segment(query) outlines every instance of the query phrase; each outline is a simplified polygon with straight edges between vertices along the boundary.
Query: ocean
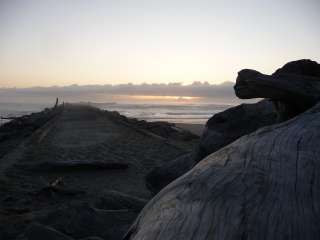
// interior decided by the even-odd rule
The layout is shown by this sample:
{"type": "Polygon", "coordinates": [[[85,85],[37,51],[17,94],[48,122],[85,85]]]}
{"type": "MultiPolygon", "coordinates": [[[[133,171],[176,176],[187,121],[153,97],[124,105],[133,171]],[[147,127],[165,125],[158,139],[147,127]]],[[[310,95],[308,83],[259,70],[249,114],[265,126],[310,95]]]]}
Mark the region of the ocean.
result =
{"type": "MultiPolygon", "coordinates": [[[[166,121],[176,123],[184,123],[205,124],[208,119],[213,115],[230,107],[230,105],[208,103],[204,104],[167,104],[163,103],[159,104],[141,103],[117,103],[113,102],[107,103],[86,103],[83,104],[87,104],[92,105],[104,110],[117,111],[121,114],[126,116],[149,121],[166,121]]],[[[52,107],[52,104],[24,103],[0,103],[0,117],[16,117],[40,111],[47,107],[52,107]]],[[[8,120],[1,119],[0,124],[7,122],[8,120]]]]}

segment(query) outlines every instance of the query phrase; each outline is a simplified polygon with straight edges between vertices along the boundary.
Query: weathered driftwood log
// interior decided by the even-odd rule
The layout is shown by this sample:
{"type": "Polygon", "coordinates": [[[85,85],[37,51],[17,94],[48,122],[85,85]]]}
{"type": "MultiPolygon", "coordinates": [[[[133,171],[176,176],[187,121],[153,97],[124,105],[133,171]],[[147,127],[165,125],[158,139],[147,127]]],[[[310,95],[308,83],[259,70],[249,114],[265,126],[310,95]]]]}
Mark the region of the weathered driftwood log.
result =
{"type": "Polygon", "coordinates": [[[272,75],[277,75],[285,73],[289,73],[294,74],[307,76],[320,77],[320,64],[319,64],[315,61],[313,61],[309,59],[300,59],[302,60],[292,61],[287,63],[282,67],[276,70],[272,75]]]}
{"type": "Polygon", "coordinates": [[[254,70],[246,69],[239,71],[234,89],[237,96],[242,99],[259,98],[269,98],[275,101],[277,109],[283,120],[291,118],[315,105],[320,100],[320,65],[313,61],[307,60],[301,60],[297,61],[291,62],[288,63],[271,75],[266,75],[254,70]]]}
{"type": "Polygon", "coordinates": [[[283,123],[263,128],[249,135],[244,136],[226,147],[212,154],[198,164],[190,171],[166,187],[148,203],[124,238],[133,240],[180,240],[197,239],[205,240],[268,239],[272,240],[283,239],[320,239],[320,147],[320,103],[317,106],[293,119],[283,123]]]}
{"type": "Polygon", "coordinates": [[[239,72],[236,82],[235,88],[235,92],[238,97],[242,99],[259,98],[268,98],[276,100],[280,100],[295,103],[298,107],[300,104],[303,108],[306,105],[311,105],[317,102],[320,98],[320,78],[300,75],[288,74],[283,74],[271,76],[272,75],[266,75],[254,70],[244,69],[239,72]]]}
{"type": "Polygon", "coordinates": [[[268,100],[264,100],[253,104],[243,104],[226,110],[211,117],[206,124],[205,129],[198,145],[192,154],[185,155],[178,158],[152,170],[146,177],[146,182],[147,186],[153,193],[157,193],[168,184],[188,171],[193,167],[201,160],[210,154],[229,144],[244,135],[251,133],[264,126],[275,124],[278,120],[277,113],[272,102],[268,100]]]}

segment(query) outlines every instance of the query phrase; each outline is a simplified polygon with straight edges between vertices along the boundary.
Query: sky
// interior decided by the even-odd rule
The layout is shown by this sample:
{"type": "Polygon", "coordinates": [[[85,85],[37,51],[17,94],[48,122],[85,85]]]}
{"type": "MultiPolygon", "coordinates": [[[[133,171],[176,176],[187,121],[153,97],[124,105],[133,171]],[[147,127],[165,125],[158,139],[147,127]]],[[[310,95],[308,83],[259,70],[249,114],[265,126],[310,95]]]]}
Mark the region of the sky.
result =
{"type": "Polygon", "coordinates": [[[170,83],[179,82],[186,85],[196,81],[218,84],[227,81],[235,81],[237,72],[244,68],[251,68],[269,74],[289,61],[306,58],[320,62],[320,0],[244,0],[240,1],[228,0],[156,0],[79,0],[75,1],[63,0],[0,0],[0,87],[66,86],[73,84],[83,85],[98,84],[113,84],[170,83]]]}

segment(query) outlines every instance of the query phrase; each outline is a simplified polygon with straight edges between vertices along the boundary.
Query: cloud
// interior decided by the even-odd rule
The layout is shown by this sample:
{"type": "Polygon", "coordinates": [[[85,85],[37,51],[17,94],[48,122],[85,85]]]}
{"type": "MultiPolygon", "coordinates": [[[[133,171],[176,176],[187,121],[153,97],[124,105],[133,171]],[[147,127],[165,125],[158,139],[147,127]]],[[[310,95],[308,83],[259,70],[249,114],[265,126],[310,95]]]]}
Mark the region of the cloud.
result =
{"type": "Polygon", "coordinates": [[[148,84],[146,83],[137,85],[132,83],[115,85],[84,85],[86,86],[73,85],[61,87],[60,86],[44,87],[22,88],[4,88],[0,89],[0,101],[4,102],[20,101],[24,101],[23,99],[38,101],[41,99],[44,101],[48,100],[52,101],[52,98],[59,97],[67,101],[95,101],[97,100],[96,96],[104,96],[108,100],[108,96],[127,95],[131,96],[134,95],[161,96],[175,96],[182,97],[186,96],[191,97],[205,98],[234,99],[233,82],[226,82],[218,85],[210,84],[207,82],[195,82],[189,85],[183,85],[180,83],[158,84],[148,84]]]}

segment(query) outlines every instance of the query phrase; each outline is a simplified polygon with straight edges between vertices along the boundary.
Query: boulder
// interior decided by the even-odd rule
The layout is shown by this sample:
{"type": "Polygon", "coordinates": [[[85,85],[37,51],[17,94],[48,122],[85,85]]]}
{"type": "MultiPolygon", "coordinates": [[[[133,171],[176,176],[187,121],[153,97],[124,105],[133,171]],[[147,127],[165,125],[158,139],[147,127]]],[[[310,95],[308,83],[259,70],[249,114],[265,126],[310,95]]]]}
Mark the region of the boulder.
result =
{"type": "Polygon", "coordinates": [[[244,136],[231,144],[210,155],[199,163],[189,172],[170,184],[159,193],[148,203],[123,239],[128,240],[148,239],[169,240],[184,240],[199,239],[204,240],[215,239],[219,240],[260,239],[280,240],[285,239],[320,239],[320,230],[319,226],[320,216],[320,177],[320,151],[319,147],[320,139],[320,103],[308,111],[288,121],[261,129],[249,135],[244,136]]]}
{"type": "Polygon", "coordinates": [[[95,204],[95,207],[106,210],[115,210],[128,209],[132,210],[139,211],[145,206],[148,200],[117,191],[109,190],[111,191],[104,191],[98,199],[95,204]]]}
{"type": "Polygon", "coordinates": [[[193,154],[186,154],[175,159],[160,166],[155,168],[147,174],[145,178],[146,184],[148,188],[151,192],[155,194],[157,193],[163,188],[171,182],[185,173],[191,169],[196,163],[193,157],[193,154]]]}
{"type": "Polygon", "coordinates": [[[216,114],[207,121],[205,129],[198,145],[191,154],[184,155],[163,165],[152,170],[146,177],[146,185],[153,193],[157,193],[165,186],[188,171],[193,167],[201,160],[210,154],[231,143],[242,136],[250,133],[264,126],[271,125],[277,122],[278,115],[272,102],[268,100],[264,100],[253,104],[242,104],[238,106],[230,108],[222,112],[216,114]]]}
{"type": "Polygon", "coordinates": [[[216,114],[208,120],[195,155],[195,161],[198,162],[210,154],[231,143],[240,137],[247,134],[251,133],[259,128],[277,123],[278,117],[276,110],[272,102],[268,100],[264,100],[253,104],[242,104],[228,109],[220,113],[216,114]]]}

